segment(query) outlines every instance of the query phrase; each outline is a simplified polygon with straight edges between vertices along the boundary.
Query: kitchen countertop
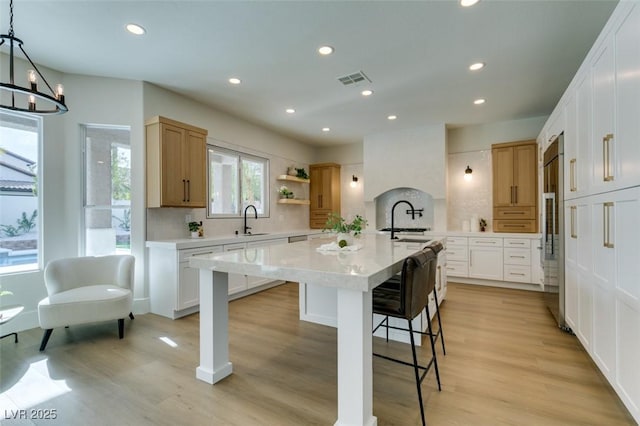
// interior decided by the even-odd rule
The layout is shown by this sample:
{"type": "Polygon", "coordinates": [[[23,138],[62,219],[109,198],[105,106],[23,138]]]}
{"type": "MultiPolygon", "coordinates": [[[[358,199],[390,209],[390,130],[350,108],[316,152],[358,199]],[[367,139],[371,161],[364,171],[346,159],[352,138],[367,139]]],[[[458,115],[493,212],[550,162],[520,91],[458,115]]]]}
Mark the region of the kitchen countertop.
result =
{"type": "MultiPolygon", "coordinates": [[[[162,248],[169,249],[190,249],[218,245],[249,242],[256,241],[260,241],[306,235],[321,234],[323,230],[315,229],[301,229],[303,230],[282,231],[278,231],[266,233],[259,235],[226,235],[197,238],[189,238],[158,240],[152,240],[146,241],[146,247],[162,248]]],[[[328,232],[327,237],[331,236],[328,232]]]]}

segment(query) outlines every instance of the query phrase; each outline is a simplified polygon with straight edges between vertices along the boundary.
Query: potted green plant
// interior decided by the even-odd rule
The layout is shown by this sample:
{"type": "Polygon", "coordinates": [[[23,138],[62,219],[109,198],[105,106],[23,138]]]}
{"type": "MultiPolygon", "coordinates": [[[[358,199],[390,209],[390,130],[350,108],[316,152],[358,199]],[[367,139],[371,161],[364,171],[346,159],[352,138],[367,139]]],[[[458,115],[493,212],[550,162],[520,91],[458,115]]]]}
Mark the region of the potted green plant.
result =
{"type": "Polygon", "coordinates": [[[294,198],[294,194],[291,190],[290,191],[286,185],[282,185],[279,189],[279,193],[281,198],[294,198]]]}
{"type": "Polygon", "coordinates": [[[353,244],[353,237],[357,237],[367,225],[367,220],[358,214],[351,222],[348,222],[336,212],[329,213],[329,215],[323,231],[329,230],[333,232],[337,233],[337,238],[338,244],[342,247],[353,244]]]}
{"type": "Polygon", "coordinates": [[[188,227],[192,238],[198,238],[203,237],[202,221],[198,222],[193,221],[188,223],[188,227]]]}
{"type": "Polygon", "coordinates": [[[296,177],[302,179],[309,179],[309,177],[305,169],[303,168],[295,168],[296,172],[296,177]]]}

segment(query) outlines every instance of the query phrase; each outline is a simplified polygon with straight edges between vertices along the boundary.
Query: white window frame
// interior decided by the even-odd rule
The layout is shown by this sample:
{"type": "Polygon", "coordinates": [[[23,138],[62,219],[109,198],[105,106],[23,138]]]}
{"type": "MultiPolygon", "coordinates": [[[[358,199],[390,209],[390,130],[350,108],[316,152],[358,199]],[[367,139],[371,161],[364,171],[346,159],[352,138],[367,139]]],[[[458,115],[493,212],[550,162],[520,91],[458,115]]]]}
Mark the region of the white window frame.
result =
{"type": "MultiPolygon", "coordinates": [[[[80,232],[80,253],[86,256],[87,245],[86,224],[86,213],[88,209],[112,209],[116,208],[120,210],[121,206],[107,205],[87,205],[86,193],[87,179],[87,160],[86,156],[87,144],[87,128],[98,129],[102,129],[125,130],[129,132],[129,148],[132,154],[133,150],[131,139],[131,127],[123,125],[89,124],[80,124],[82,159],[82,194],[80,198],[82,203],[81,207],[80,232]]],[[[129,207],[130,215],[133,216],[133,200],[131,200],[129,207]]],[[[131,248],[120,253],[116,252],[118,254],[131,254],[131,248]]],[[[131,239],[132,230],[129,230],[131,239]]]]}
{"type": "Polygon", "coordinates": [[[43,226],[44,198],[42,193],[43,159],[43,148],[44,130],[42,117],[30,114],[3,110],[2,113],[4,114],[27,118],[37,122],[37,164],[36,176],[37,180],[37,221],[38,225],[36,262],[31,264],[19,265],[4,268],[0,273],[0,276],[12,274],[29,273],[43,269],[43,226]]]}
{"type": "Polygon", "coordinates": [[[253,161],[264,163],[264,173],[263,180],[264,190],[263,213],[258,213],[258,217],[264,218],[268,218],[270,214],[270,159],[227,148],[211,144],[207,144],[207,164],[206,168],[207,178],[207,218],[215,219],[218,218],[232,218],[236,219],[243,216],[246,206],[242,198],[242,160],[247,159],[253,161]],[[237,196],[239,201],[236,212],[230,213],[211,213],[210,190],[210,156],[211,152],[217,152],[230,155],[237,156],[238,160],[237,171],[238,169],[237,184],[238,192],[237,196]]]}

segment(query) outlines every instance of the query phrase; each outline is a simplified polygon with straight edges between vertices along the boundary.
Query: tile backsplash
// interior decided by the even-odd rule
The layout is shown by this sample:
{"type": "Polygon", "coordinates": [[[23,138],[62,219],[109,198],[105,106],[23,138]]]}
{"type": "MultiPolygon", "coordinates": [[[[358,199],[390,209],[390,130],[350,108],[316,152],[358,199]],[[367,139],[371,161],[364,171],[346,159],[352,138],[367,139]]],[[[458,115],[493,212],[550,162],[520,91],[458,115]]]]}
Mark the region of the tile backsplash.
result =
{"type": "Polygon", "coordinates": [[[487,221],[489,231],[491,231],[492,217],[492,173],[491,150],[485,150],[452,154],[448,154],[448,167],[447,228],[451,231],[462,231],[464,222],[470,221],[474,215],[487,221]],[[473,171],[471,181],[465,181],[464,172],[468,165],[473,171]]]}

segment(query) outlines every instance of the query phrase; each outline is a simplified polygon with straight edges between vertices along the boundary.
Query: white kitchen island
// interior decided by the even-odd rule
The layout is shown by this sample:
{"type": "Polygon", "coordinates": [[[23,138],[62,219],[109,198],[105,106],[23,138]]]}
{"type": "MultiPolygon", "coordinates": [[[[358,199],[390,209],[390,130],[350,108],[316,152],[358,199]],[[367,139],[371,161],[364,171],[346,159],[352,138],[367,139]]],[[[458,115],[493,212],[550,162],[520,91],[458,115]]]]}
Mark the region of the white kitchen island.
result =
{"type": "Polygon", "coordinates": [[[362,248],[354,252],[323,253],[315,250],[327,240],[313,240],[284,245],[261,247],[234,252],[194,256],[190,258],[190,267],[199,268],[200,290],[200,364],[196,370],[196,378],[214,384],[232,373],[232,364],[229,359],[228,332],[228,273],[238,273],[337,288],[338,418],[334,425],[377,425],[377,418],[373,415],[372,342],[372,289],[401,270],[403,259],[421,249],[415,244],[391,242],[388,235],[362,235],[357,242],[362,248]]]}

